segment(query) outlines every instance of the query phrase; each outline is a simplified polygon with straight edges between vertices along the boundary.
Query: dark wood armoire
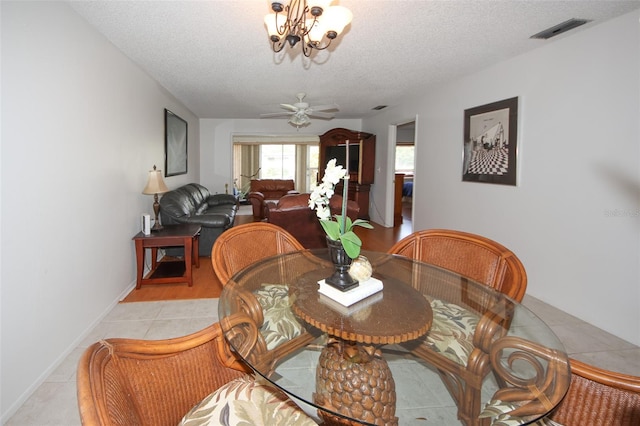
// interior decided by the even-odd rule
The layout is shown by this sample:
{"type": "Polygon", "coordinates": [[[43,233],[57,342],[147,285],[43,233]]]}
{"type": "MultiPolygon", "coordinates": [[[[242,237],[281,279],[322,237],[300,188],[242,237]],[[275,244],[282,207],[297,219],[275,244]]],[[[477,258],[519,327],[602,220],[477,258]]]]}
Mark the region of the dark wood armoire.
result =
{"type": "MultiPolygon", "coordinates": [[[[346,147],[348,140],[349,152],[349,177],[348,198],[358,203],[360,209],[358,218],[369,220],[370,188],[374,182],[375,168],[375,135],[369,133],[353,131],[342,128],[335,128],[320,136],[320,179],[322,178],[327,162],[333,158],[337,159],[337,164],[347,167],[346,163],[347,155],[346,147]]],[[[336,187],[336,193],[340,194],[342,190],[341,184],[336,187]]]]}

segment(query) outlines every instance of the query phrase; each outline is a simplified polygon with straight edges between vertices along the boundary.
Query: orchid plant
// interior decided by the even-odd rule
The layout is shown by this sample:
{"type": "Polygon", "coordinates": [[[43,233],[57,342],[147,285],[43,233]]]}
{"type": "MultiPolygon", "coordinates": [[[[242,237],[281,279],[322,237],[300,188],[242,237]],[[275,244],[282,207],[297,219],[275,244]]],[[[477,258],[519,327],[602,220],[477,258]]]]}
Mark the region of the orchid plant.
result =
{"type": "Polygon", "coordinates": [[[328,238],[335,241],[340,241],[347,255],[352,259],[358,258],[362,243],[360,239],[353,231],[354,226],[359,226],[370,229],[374,227],[368,222],[361,219],[357,219],[353,221],[347,216],[348,174],[342,165],[336,165],[336,161],[335,157],[328,162],[321,182],[313,188],[309,200],[309,207],[316,210],[316,214],[328,238]],[[341,214],[335,215],[332,219],[329,205],[329,200],[334,194],[335,186],[343,179],[343,192],[341,214]]]}

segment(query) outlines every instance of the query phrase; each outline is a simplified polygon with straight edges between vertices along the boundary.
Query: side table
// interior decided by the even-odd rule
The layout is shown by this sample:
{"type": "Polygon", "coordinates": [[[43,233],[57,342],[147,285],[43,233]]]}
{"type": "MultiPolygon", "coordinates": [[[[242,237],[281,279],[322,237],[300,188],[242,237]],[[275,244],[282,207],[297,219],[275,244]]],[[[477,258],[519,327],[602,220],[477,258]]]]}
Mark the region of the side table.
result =
{"type": "Polygon", "coordinates": [[[133,237],[135,244],[137,267],[137,276],[136,289],[140,289],[143,284],[187,283],[190,288],[193,284],[191,264],[199,268],[199,256],[198,241],[201,225],[181,224],[179,225],[164,225],[163,229],[155,231],[148,235],[140,232],[133,237]],[[157,248],[178,246],[184,248],[184,262],[157,262],[157,248]],[[144,275],[145,253],[147,248],[151,248],[152,255],[151,270],[145,279],[144,275]]]}

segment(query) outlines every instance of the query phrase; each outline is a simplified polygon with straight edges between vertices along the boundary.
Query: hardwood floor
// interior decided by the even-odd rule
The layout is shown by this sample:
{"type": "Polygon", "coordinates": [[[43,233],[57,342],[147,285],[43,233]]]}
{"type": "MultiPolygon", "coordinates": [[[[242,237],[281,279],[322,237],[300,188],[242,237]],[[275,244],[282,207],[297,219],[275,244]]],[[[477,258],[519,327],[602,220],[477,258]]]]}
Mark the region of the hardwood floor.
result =
{"type": "MultiPolygon", "coordinates": [[[[218,298],[222,290],[222,285],[214,274],[210,257],[200,257],[200,268],[193,268],[193,286],[189,287],[185,284],[170,284],[146,285],[139,289],[132,290],[120,303],[135,302],[190,299],[211,298],[218,298]]],[[[362,240],[364,250],[377,251],[383,252],[388,250],[393,244],[411,232],[411,214],[403,218],[403,222],[399,227],[387,228],[373,222],[374,229],[356,228],[355,232],[362,240]]],[[[236,216],[236,225],[253,221],[253,216],[236,216]]]]}

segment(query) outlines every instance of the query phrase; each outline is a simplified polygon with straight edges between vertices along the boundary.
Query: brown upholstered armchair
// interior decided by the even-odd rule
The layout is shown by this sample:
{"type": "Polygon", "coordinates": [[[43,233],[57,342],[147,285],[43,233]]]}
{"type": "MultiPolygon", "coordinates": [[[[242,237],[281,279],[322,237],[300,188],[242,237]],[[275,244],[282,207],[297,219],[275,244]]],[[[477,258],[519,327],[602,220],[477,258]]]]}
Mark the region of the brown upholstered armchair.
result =
{"type": "Polygon", "coordinates": [[[295,189],[294,180],[272,179],[253,179],[250,183],[250,191],[247,197],[252,205],[254,218],[260,220],[265,218],[266,204],[269,202],[275,202],[285,195],[289,194],[298,193],[295,189]]]}
{"type": "MultiPolygon", "coordinates": [[[[308,204],[310,194],[297,194],[287,195],[283,197],[276,203],[271,203],[267,204],[265,217],[268,222],[279,226],[287,231],[292,235],[307,249],[320,248],[326,247],[326,235],[318,219],[314,210],[310,209],[308,204]]],[[[330,200],[329,205],[332,215],[341,214],[342,202],[342,197],[338,195],[334,195],[330,200]]],[[[357,219],[359,212],[359,207],[356,202],[349,200],[347,203],[347,215],[353,220],[357,219]]]]}

